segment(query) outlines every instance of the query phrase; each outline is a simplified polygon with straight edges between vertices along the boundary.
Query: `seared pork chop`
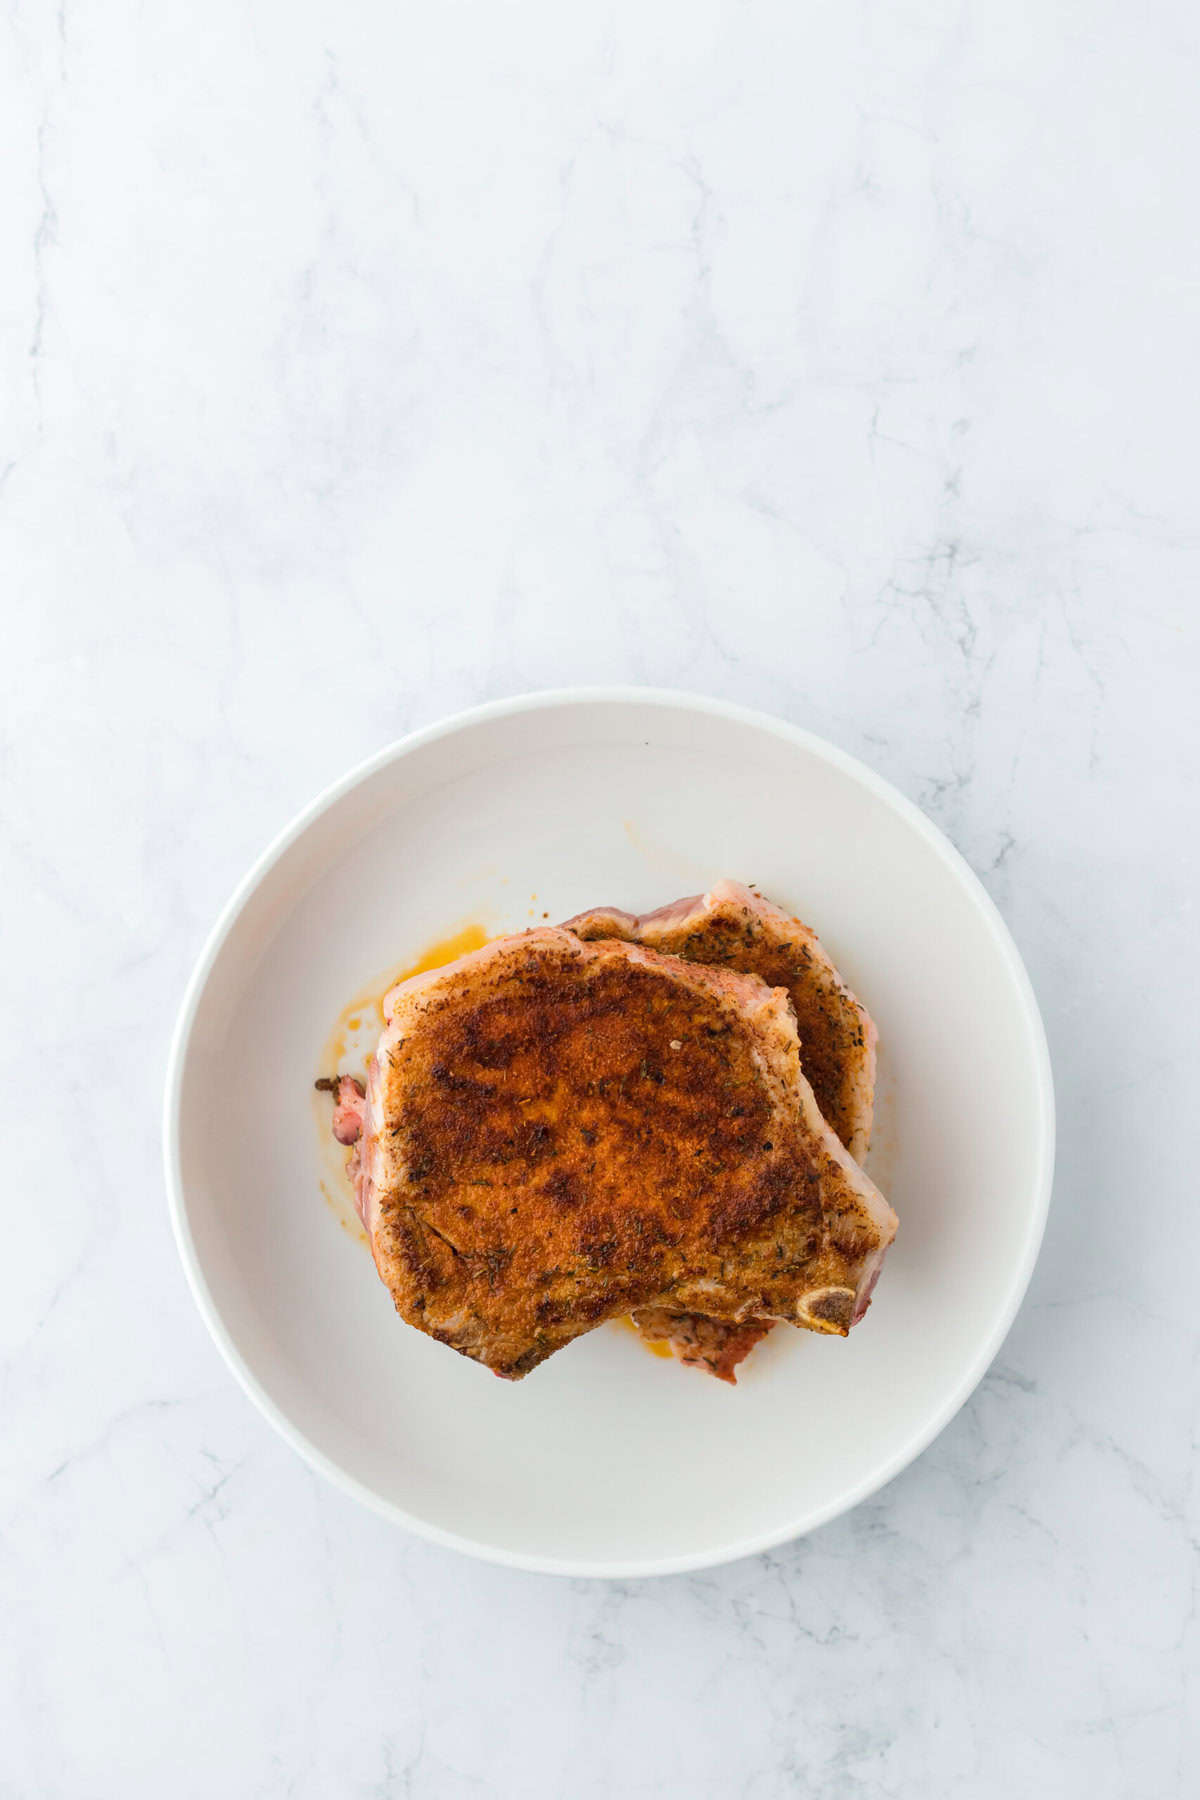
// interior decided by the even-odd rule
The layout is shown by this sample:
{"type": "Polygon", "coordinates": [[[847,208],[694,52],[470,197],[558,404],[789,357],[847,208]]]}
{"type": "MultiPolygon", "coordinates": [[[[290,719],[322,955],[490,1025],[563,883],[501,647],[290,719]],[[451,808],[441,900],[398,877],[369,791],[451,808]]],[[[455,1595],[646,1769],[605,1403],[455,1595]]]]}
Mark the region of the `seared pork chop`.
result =
{"type": "MultiPolygon", "coordinates": [[[[876,1029],[864,1007],[848,989],[815,934],[808,927],[742,884],[721,880],[705,895],[689,897],[640,917],[614,908],[597,908],[567,921],[567,927],[586,939],[618,938],[701,963],[756,974],[770,986],[786,988],[798,1020],[802,1066],[823,1116],[856,1161],[863,1161],[870,1141],[874,1097],[876,1029]]],[[[681,1361],[702,1365],[724,1380],[735,1381],[734,1369],[771,1326],[765,1321],[756,1333],[692,1315],[671,1315],[658,1308],[652,1318],[636,1315],[634,1322],[646,1337],[670,1342],[681,1361]]]]}
{"type": "Polygon", "coordinates": [[[853,1158],[861,1163],[869,1147],[874,1099],[876,1029],[866,1010],[846,985],[813,930],[742,884],[722,879],[705,895],[693,896],[640,916],[609,907],[593,909],[566,921],[564,926],[586,940],[616,938],[699,963],[758,975],[768,986],[786,988],[796,1015],[804,1071],[822,1114],[853,1158]]]}
{"type": "Polygon", "coordinates": [[[655,1306],[739,1325],[773,1318],[844,1336],[864,1308],[897,1221],[825,1122],[801,1069],[798,1033],[788,996],[751,975],[698,965],[619,940],[585,942],[573,931],[545,928],[495,942],[445,968],[401,982],[384,1000],[386,1026],[369,1071],[357,1173],[359,1203],[378,1269],[404,1319],[504,1376],[518,1379],[563,1345],[608,1319],[655,1306]]]}

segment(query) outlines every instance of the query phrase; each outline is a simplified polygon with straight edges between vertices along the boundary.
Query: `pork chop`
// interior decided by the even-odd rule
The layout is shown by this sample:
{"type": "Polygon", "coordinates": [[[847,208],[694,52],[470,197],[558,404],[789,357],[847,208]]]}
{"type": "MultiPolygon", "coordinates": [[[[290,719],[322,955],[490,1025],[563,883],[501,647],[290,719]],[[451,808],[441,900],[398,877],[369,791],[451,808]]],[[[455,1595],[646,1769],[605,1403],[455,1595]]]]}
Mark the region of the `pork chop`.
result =
{"type": "Polygon", "coordinates": [[[448,966],[398,984],[384,1000],[386,1026],[369,1070],[356,1177],[360,1208],[380,1274],[405,1320],[510,1379],[521,1377],[571,1340],[610,1318],[657,1306],[739,1326],[771,1318],[843,1336],[863,1311],[896,1223],[893,1213],[823,1119],[801,1067],[798,1033],[788,995],[751,975],[687,961],[614,938],[591,943],[562,928],[543,928],[494,942],[448,966]]]}
{"type": "Polygon", "coordinates": [[[876,1029],[865,1008],[848,988],[813,930],[746,886],[722,879],[707,894],[688,897],[641,916],[610,907],[596,908],[565,921],[565,927],[588,941],[613,937],[706,965],[758,975],[768,986],[786,988],[797,1017],[802,1065],[821,1112],[852,1157],[861,1164],[869,1147],[874,1102],[876,1029]]]}
{"type": "MultiPolygon", "coordinates": [[[[567,921],[567,927],[588,940],[619,938],[697,962],[756,974],[770,986],[786,988],[796,1014],[801,1044],[801,1063],[823,1117],[855,1160],[861,1163],[869,1147],[874,1101],[876,1031],[869,1014],[845,984],[813,930],[742,884],[724,880],[703,895],[690,897],[640,916],[614,908],[598,908],[567,921]]],[[[756,1333],[692,1315],[671,1315],[657,1308],[653,1317],[635,1316],[634,1323],[645,1337],[669,1342],[680,1360],[699,1365],[732,1383],[735,1367],[771,1327],[765,1321],[756,1333]]]]}

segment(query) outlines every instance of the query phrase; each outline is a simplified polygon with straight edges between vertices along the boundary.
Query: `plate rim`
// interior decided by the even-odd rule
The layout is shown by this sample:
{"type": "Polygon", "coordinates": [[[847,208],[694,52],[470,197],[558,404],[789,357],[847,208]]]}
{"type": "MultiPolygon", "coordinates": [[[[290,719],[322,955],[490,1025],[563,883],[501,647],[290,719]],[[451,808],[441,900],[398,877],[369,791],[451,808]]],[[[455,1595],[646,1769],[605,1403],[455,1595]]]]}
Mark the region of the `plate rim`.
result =
{"type": "Polygon", "coordinates": [[[162,1118],[164,1175],[173,1235],[192,1297],[220,1353],[246,1394],[295,1452],[336,1487],[377,1514],[431,1542],[494,1564],[540,1573],[603,1579],[626,1579],[681,1573],[719,1566],[790,1543],[860,1505],[898,1476],[940,1435],[980,1384],[1010,1331],[1029,1286],[1044,1237],[1054,1179],[1056,1127],[1053,1076],[1047,1036],[1031,980],[1011,932],[982,881],[944,832],[909,798],[866,763],[808,729],[753,707],[684,690],[629,684],[538,689],[464,708],[396,739],[320,790],[268,843],[233,890],[204,941],[185,988],[171,1036],[166,1065],[162,1118]],[[876,1469],[832,1503],[803,1512],[787,1526],[674,1556],[615,1561],[545,1555],[511,1550],[445,1528],[405,1510],[344,1470],[290,1420],[257,1380],[228,1331],[206,1279],[188,1221],[180,1152],[180,1118],[183,1084],[195,1020],[208,979],[243,907],[290,846],[342,797],[383,768],[430,743],[476,724],[517,714],[592,704],[639,704],[697,713],[749,726],[810,752],[862,784],[918,833],[959,880],[975,904],[1013,980],[1031,1037],[1038,1110],[1037,1176],[1025,1239],[994,1328],[965,1366],[944,1404],[876,1469]]]}

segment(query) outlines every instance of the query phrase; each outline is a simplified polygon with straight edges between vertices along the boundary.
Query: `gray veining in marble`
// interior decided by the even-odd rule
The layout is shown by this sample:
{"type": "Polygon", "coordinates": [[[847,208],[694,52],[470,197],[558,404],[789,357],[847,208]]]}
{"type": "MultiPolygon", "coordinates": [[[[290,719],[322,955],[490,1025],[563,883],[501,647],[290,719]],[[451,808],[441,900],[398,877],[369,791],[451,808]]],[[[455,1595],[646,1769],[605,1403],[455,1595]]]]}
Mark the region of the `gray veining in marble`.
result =
{"type": "Polygon", "coordinates": [[[0,1792],[5,1796],[384,1796],[605,1800],[612,1795],[1185,1797],[1200,1788],[1197,1569],[1197,961],[1198,407],[1197,15],[1179,0],[1142,7],[730,3],[410,6],[12,0],[0,25],[0,518],[5,1219],[0,1275],[0,1792]],[[864,757],[932,813],[984,878],[1025,952],[1049,1027],[1060,1101],[1060,1171],[1043,1261],[999,1363],[937,1444],[871,1503],[793,1547],[714,1572],[639,1584],[552,1581],[475,1564],[409,1539],[323,1485],[275,1438],[229,1379],[189,1299],[167,1228],[157,1136],[165,1044],[187,972],[217,907],[263,842],[326,780],[408,728],[481,698],[587,679],[692,687],[778,711],[864,757]]]}

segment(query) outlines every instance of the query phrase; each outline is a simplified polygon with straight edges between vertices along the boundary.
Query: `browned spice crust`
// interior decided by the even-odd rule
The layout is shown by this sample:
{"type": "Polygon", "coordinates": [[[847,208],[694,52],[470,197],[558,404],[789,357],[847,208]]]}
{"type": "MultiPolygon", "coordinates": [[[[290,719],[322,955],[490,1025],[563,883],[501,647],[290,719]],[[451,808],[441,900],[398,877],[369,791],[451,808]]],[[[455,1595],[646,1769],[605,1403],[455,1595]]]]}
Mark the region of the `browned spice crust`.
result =
{"type": "Polygon", "coordinates": [[[368,1225],[377,1264],[405,1318],[510,1378],[520,1376],[583,1330],[656,1301],[738,1323],[767,1314],[835,1332],[847,1326],[807,1311],[806,1294],[845,1284],[876,1238],[847,1175],[822,1123],[803,1123],[791,1098],[800,1074],[795,1026],[785,998],[750,977],[700,967],[619,943],[585,945],[565,931],[539,929],[398,992],[372,1077],[367,1161],[376,1200],[368,1225]]]}

